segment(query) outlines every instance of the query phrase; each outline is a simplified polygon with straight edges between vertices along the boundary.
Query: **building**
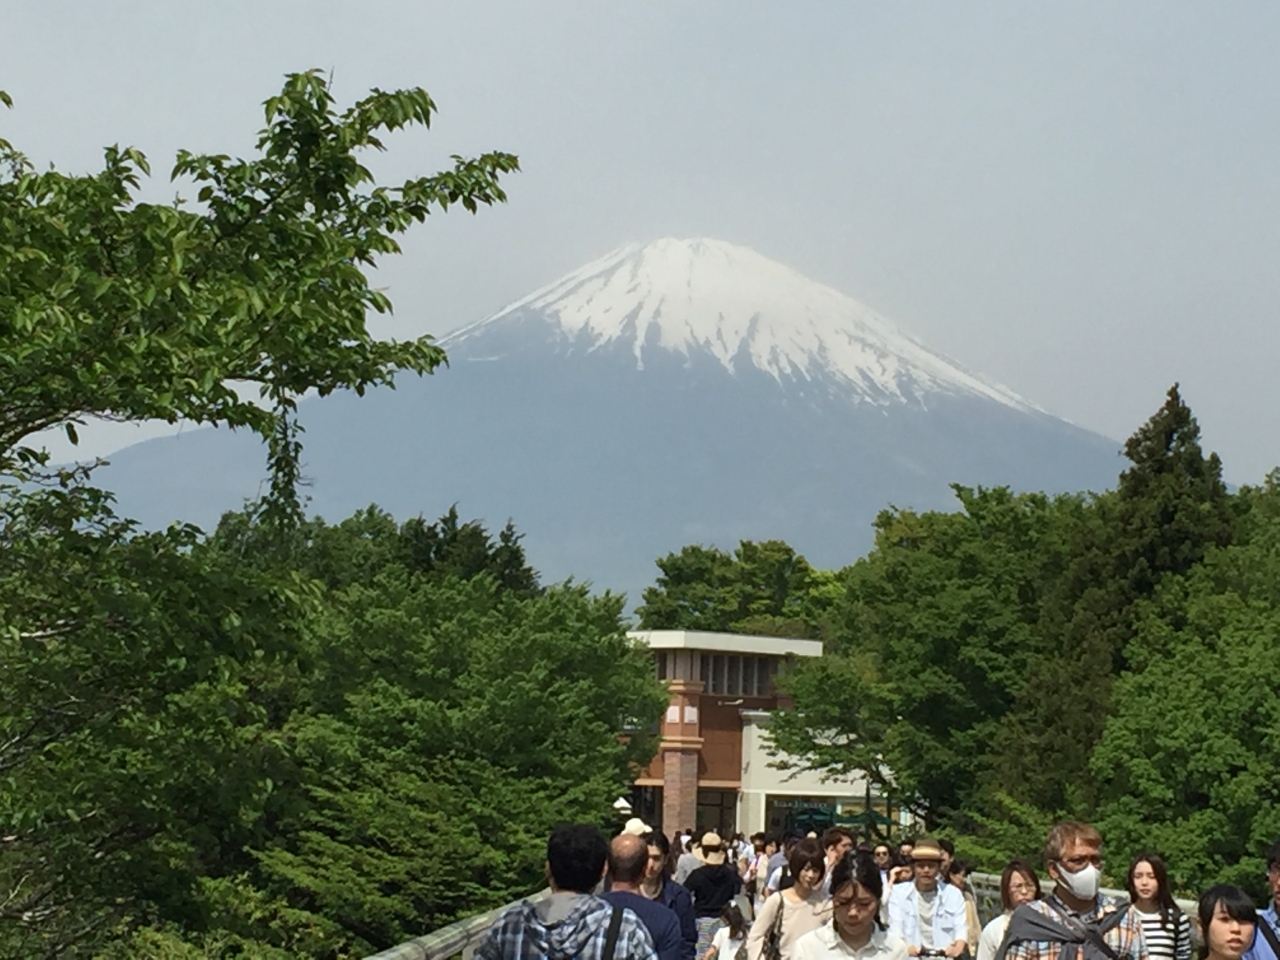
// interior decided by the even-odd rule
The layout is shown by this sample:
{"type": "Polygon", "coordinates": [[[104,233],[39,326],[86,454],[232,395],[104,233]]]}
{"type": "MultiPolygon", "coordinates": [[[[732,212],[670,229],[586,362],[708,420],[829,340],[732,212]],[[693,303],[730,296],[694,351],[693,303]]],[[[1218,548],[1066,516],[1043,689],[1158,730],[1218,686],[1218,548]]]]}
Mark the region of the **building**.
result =
{"type": "Polygon", "coordinates": [[[822,656],[822,644],[818,641],[705,632],[656,630],[631,632],[632,637],[652,649],[657,677],[666,682],[671,699],[661,724],[661,745],[657,756],[635,783],[631,803],[635,814],[668,833],[693,825],[698,832],[713,828],[726,835],[774,830],[808,832],[836,823],[897,822],[898,812],[861,777],[826,781],[817,773],[778,770],[766,747],[765,733],[770,715],[781,703],[774,682],[780,671],[799,658],[822,656]]]}

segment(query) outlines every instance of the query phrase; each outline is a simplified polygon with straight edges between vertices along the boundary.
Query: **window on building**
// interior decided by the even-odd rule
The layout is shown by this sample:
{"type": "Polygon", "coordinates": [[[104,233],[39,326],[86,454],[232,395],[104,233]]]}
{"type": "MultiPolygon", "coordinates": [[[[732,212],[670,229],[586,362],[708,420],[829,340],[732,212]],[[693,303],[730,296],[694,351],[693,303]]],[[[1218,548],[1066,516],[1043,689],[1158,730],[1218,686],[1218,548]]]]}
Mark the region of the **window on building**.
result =
{"type": "Polygon", "coordinates": [[[656,679],[660,680],[664,680],[668,679],[668,660],[666,651],[655,651],[655,660],[656,679]]]}
{"type": "Polygon", "coordinates": [[[713,829],[725,838],[731,837],[737,828],[736,823],[737,792],[732,790],[718,790],[698,789],[697,794],[697,829],[699,833],[713,829]]]}
{"type": "Polygon", "coordinates": [[[718,654],[702,654],[701,659],[701,674],[706,692],[716,695],[739,696],[770,696],[773,691],[773,682],[776,671],[776,658],[718,654]]]}

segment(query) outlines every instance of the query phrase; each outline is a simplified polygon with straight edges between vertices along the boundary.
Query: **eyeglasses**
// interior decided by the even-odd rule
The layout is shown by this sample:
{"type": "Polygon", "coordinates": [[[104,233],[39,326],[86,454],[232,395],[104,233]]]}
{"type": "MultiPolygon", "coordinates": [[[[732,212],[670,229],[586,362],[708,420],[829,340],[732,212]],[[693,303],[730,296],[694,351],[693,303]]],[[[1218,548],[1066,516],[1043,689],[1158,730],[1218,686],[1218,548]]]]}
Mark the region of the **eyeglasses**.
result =
{"type": "Polygon", "coordinates": [[[1033,893],[1037,891],[1037,886],[1028,882],[1021,883],[1010,883],[1008,892],[1018,894],[1029,893],[1033,893]]]}
{"type": "Polygon", "coordinates": [[[1095,867],[1100,869],[1103,864],[1103,857],[1099,854],[1091,854],[1093,855],[1065,858],[1060,861],[1061,865],[1068,868],[1071,872],[1076,872],[1091,864],[1095,867]]]}

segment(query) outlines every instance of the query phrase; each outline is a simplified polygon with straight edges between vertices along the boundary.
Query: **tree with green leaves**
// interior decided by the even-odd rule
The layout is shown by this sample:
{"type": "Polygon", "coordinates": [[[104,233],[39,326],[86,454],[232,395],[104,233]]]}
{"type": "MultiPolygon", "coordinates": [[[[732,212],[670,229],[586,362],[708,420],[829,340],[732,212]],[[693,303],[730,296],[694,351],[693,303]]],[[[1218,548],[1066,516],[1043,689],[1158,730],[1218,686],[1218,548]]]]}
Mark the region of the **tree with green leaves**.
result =
{"type": "Polygon", "coordinates": [[[1089,510],[1089,502],[1079,497],[1013,493],[1003,488],[977,490],[956,486],[959,513],[885,510],[876,521],[876,544],[870,554],[842,572],[843,594],[832,612],[832,632],[823,658],[801,664],[783,682],[795,705],[775,716],[772,731],[776,746],[809,766],[833,772],[867,771],[884,791],[895,795],[933,826],[972,811],[987,781],[995,735],[1024,684],[1028,665],[1043,647],[1035,632],[1042,600],[1063,569],[1072,532],[1089,510]]]}
{"type": "Polygon", "coordinates": [[[1031,667],[1031,676],[1000,735],[998,775],[1016,798],[1047,810],[1090,807],[1096,800],[1089,759],[1101,736],[1109,708],[1111,677],[1127,668],[1125,651],[1134,635],[1138,604],[1151,597],[1164,578],[1189,573],[1211,549],[1229,544],[1233,531],[1231,509],[1217,454],[1203,455],[1198,424],[1174,385],[1161,409],[1126,442],[1125,453],[1131,465],[1122,473],[1114,495],[1099,500],[1095,521],[1078,527],[1067,571],[1046,601],[1039,628],[1047,650],[1031,667]]]}
{"type": "Polygon", "coordinates": [[[1203,561],[1184,575],[1165,578],[1151,599],[1139,605],[1135,632],[1124,652],[1125,668],[1115,680],[1104,732],[1090,760],[1100,793],[1099,816],[1110,845],[1127,854],[1150,848],[1164,852],[1185,889],[1200,889],[1214,882],[1238,883],[1262,895],[1263,852],[1280,832],[1280,687],[1271,670],[1280,641],[1280,473],[1273,473],[1262,487],[1242,489],[1237,537],[1233,545],[1211,549],[1203,561]]]}
{"type": "Polygon", "coordinates": [[[298,817],[282,826],[259,856],[262,887],[335,929],[333,945],[372,953],[462,917],[531,893],[544,883],[541,851],[552,825],[565,820],[599,820],[657,748],[651,734],[667,702],[646,651],[626,637],[620,596],[590,597],[583,586],[559,586],[532,597],[504,589],[487,573],[463,581],[452,573],[436,578],[401,567],[387,567],[369,584],[354,584],[337,593],[316,653],[318,667],[298,695],[308,703],[285,728],[297,765],[298,817]]]}
{"type": "Polygon", "coordinates": [[[398,371],[430,372],[446,359],[430,338],[394,343],[370,335],[366,316],[391,307],[367,273],[411,225],[457,204],[469,210],[504,200],[501,178],[519,166],[509,153],[455,159],[452,169],[389,186],[376,183],[360,156],[383,147],[385,133],[430,122],[436,106],[423,90],[379,91],[340,111],[321,73],[289,75],[280,94],[268,100],[256,158],[179,153],[171,175],[195,195],[166,206],[141,202],[136,194],[148,160],[134,148],[108,147],[102,171],[85,176],[38,170],[9,142],[0,140],[0,476],[0,582],[0,850],[0,955],[25,957],[86,955],[114,931],[140,922],[198,927],[209,919],[200,891],[207,878],[253,867],[248,850],[271,819],[283,753],[279,732],[319,598],[315,584],[287,568],[256,569],[205,545],[189,527],[141,536],[110,511],[110,496],[91,487],[82,469],[49,470],[46,457],[24,446],[38,430],[62,426],[72,440],[84,419],[187,421],[252,429],[266,439],[274,482],[261,516],[283,533],[299,522],[297,397],[392,384],[398,371]]]}
{"type": "Polygon", "coordinates": [[[6,455],[36,430],[62,425],[74,439],[74,425],[86,417],[175,420],[249,427],[269,440],[278,428],[278,416],[304,394],[391,384],[399,370],[428,373],[445,359],[428,336],[404,343],[377,339],[367,331],[367,313],[389,311],[391,304],[366,275],[379,257],[400,251],[396,237],[435,211],[458,205],[470,210],[506,199],[499,178],[519,168],[515,156],[498,152],[456,161],[453,169],[388,186],[377,184],[360,153],[384,149],[383,134],[413,125],[429,126],[436,106],[424,90],[376,91],[340,113],[322,73],[290,74],[280,95],[269,98],[254,160],[179,152],[171,177],[194,188],[196,197],[166,206],[139,202],[134,195],[149,163],[137,149],[110,147],[101,173],[81,176],[37,170],[10,143],[0,140],[0,393],[0,454],[6,455]],[[236,386],[249,386],[259,397],[242,398],[236,386]]]}
{"type": "Polygon", "coordinates": [[[111,515],[99,490],[74,485],[47,491],[0,490],[0,766],[0,957],[80,956],[120,923],[166,920],[197,924],[201,915],[200,877],[251,867],[245,848],[262,840],[262,823],[275,801],[273,783],[287,766],[285,745],[271,714],[287,693],[315,590],[300,578],[256,573],[204,545],[191,527],[141,535],[111,515]]]}
{"type": "Polygon", "coordinates": [[[655,561],[662,572],[654,585],[643,592],[643,604],[636,609],[642,629],[677,629],[800,637],[820,637],[824,613],[834,594],[832,575],[814,569],[807,560],[783,541],[743,541],[732,553],[693,544],[655,561]]]}
{"type": "Polygon", "coordinates": [[[432,524],[417,516],[400,525],[389,513],[372,505],[335,524],[327,524],[322,517],[309,517],[292,528],[282,546],[274,530],[263,529],[253,509],[224,514],[212,539],[221,550],[260,567],[279,562],[277,554],[282,547],[299,570],[332,590],[370,581],[384,568],[397,564],[437,580],[451,576],[464,581],[486,573],[503,589],[529,596],[540,592],[538,573],[527,562],[521,535],[509,521],[495,539],[478,519],[461,523],[455,506],[432,524]]]}

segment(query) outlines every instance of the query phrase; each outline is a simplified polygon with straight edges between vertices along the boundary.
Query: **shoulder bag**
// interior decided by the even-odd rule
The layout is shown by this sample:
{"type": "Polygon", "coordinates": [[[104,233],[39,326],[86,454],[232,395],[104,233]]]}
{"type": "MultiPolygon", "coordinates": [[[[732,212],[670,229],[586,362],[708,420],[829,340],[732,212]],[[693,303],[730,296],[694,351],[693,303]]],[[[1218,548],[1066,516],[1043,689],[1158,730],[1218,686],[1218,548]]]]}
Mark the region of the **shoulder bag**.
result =
{"type": "Polygon", "coordinates": [[[621,923],[623,918],[623,908],[614,904],[612,909],[610,921],[607,931],[605,943],[601,954],[602,960],[613,960],[616,951],[616,947],[620,932],[621,923]]]}
{"type": "Polygon", "coordinates": [[[783,922],[786,904],[785,896],[780,892],[775,895],[778,899],[778,906],[775,918],[764,938],[762,953],[763,960],[781,960],[781,942],[783,922]]]}
{"type": "Polygon", "coordinates": [[[1271,949],[1275,957],[1280,958],[1280,940],[1271,925],[1264,916],[1259,915],[1258,919],[1257,930],[1264,938],[1271,949]]]}

